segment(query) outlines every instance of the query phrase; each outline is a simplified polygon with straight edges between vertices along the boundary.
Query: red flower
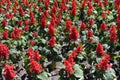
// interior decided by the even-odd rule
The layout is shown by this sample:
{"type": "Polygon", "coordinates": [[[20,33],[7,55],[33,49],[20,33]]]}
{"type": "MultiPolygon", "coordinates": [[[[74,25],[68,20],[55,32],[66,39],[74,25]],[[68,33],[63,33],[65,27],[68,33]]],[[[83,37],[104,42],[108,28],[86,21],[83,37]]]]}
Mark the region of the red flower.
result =
{"type": "Polygon", "coordinates": [[[6,30],[4,30],[2,34],[2,38],[4,39],[8,39],[9,35],[8,36],[8,31],[6,30]]]}
{"type": "Polygon", "coordinates": [[[87,14],[89,15],[93,14],[93,10],[89,8],[88,7],[87,14]]]}
{"type": "Polygon", "coordinates": [[[25,25],[29,25],[29,21],[27,20],[25,20],[24,23],[25,25]]]}
{"type": "Polygon", "coordinates": [[[29,48],[27,53],[30,58],[30,59],[34,59],[38,61],[39,60],[43,57],[40,55],[38,50],[33,51],[33,49],[31,48],[29,48]]]}
{"type": "Polygon", "coordinates": [[[93,14],[93,10],[94,8],[92,4],[91,3],[90,1],[88,4],[88,9],[87,14],[89,15],[93,14]]]}
{"type": "Polygon", "coordinates": [[[101,43],[98,43],[97,47],[96,48],[96,52],[98,55],[102,55],[105,54],[103,47],[101,43]]]}
{"type": "Polygon", "coordinates": [[[43,69],[41,64],[40,64],[36,61],[32,59],[30,59],[30,68],[29,68],[32,74],[33,73],[40,73],[45,69],[43,69]]]}
{"type": "Polygon", "coordinates": [[[7,20],[8,19],[12,19],[14,16],[12,12],[11,12],[7,14],[6,15],[7,20]]]}
{"type": "Polygon", "coordinates": [[[76,53],[79,54],[82,52],[82,46],[77,46],[77,48],[75,50],[76,53]]]}
{"type": "Polygon", "coordinates": [[[119,7],[120,3],[120,0],[115,0],[115,7],[118,11],[120,9],[120,5],[119,7]]]}
{"type": "Polygon", "coordinates": [[[116,31],[115,25],[112,25],[110,28],[110,41],[114,43],[117,42],[118,37],[117,36],[117,29],[116,31]]]}
{"type": "Polygon", "coordinates": [[[24,28],[25,31],[28,31],[29,30],[29,26],[27,24],[24,28]]]}
{"type": "Polygon", "coordinates": [[[57,11],[58,4],[57,1],[54,1],[54,4],[51,10],[51,13],[56,13],[57,11]]]}
{"type": "Polygon", "coordinates": [[[45,5],[46,9],[48,9],[50,2],[50,0],[45,0],[45,5]]]}
{"type": "Polygon", "coordinates": [[[56,37],[52,36],[49,41],[49,45],[52,47],[54,47],[56,44],[55,38],[56,37]]]}
{"type": "Polygon", "coordinates": [[[94,23],[94,19],[92,18],[90,18],[88,22],[89,25],[93,25],[94,23]]]}
{"type": "Polygon", "coordinates": [[[71,28],[70,35],[69,36],[71,40],[76,41],[77,41],[77,40],[79,36],[79,34],[76,28],[76,26],[74,26],[71,28]]]}
{"type": "Polygon", "coordinates": [[[73,69],[73,65],[71,64],[72,63],[67,60],[64,60],[65,69],[67,72],[67,77],[69,77],[70,73],[74,73],[76,71],[73,69]]]}
{"type": "Polygon", "coordinates": [[[73,23],[72,21],[67,19],[66,22],[66,31],[70,32],[71,28],[71,27],[73,23]]]}
{"type": "Polygon", "coordinates": [[[107,30],[108,28],[105,22],[102,22],[101,26],[100,24],[100,30],[107,30]]]}
{"type": "Polygon", "coordinates": [[[93,42],[94,39],[91,37],[89,39],[90,44],[92,42],[93,42]]]}
{"type": "Polygon", "coordinates": [[[35,49],[34,54],[35,58],[34,56],[35,60],[39,61],[37,60],[39,60],[43,57],[40,55],[38,50],[36,50],[35,49]]]}
{"type": "Polygon", "coordinates": [[[76,6],[77,4],[76,0],[72,0],[72,6],[71,15],[76,16],[77,7],[76,6]]]}
{"type": "Polygon", "coordinates": [[[109,63],[110,57],[110,55],[107,55],[103,57],[97,65],[97,67],[103,70],[104,71],[112,67],[111,66],[109,63]]]}
{"type": "Polygon", "coordinates": [[[53,25],[51,23],[48,27],[48,33],[52,35],[53,35],[57,32],[56,31],[53,25]]]}
{"type": "Polygon", "coordinates": [[[31,34],[35,37],[39,36],[38,35],[38,32],[34,32],[31,34]]]}
{"type": "Polygon", "coordinates": [[[14,26],[14,30],[11,34],[11,37],[14,39],[19,39],[21,36],[21,30],[19,28],[15,27],[14,26]]]}
{"type": "Polygon", "coordinates": [[[16,75],[14,69],[13,71],[14,67],[14,66],[6,64],[5,63],[4,70],[4,75],[6,80],[13,80],[14,79],[16,75]]]}
{"type": "Polygon", "coordinates": [[[41,17],[40,24],[43,28],[46,27],[47,23],[46,20],[46,16],[43,14],[41,17]]]}
{"type": "Polygon", "coordinates": [[[22,22],[23,24],[22,20],[19,20],[18,23],[19,26],[22,26],[22,22]]]}
{"type": "Polygon", "coordinates": [[[104,0],[104,5],[108,5],[108,0],[104,0]]]}
{"type": "Polygon", "coordinates": [[[104,18],[108,17],[107,16],[105,12],[102,12],[102,17],[104,18]]]}
{"type": "Polygon", "coordinates": [[[0,13],[4,12],[3,11],[2,7],[1,9],[0,7],[0,13]]]}
{"type": "MultiPolygon", "coordinates": [[[[68,61],[69,60],[71,60],[71,58],[76,58],[77,54],[75,51],[72,51],[69,55],[68,61]]],[[[69,61],[72,63],[74,63],[74,59],[73,61],[69,61]]]]}
{"type": "Polygon", "coordinates": [[[35,45],[35,41],[34,40],[30,40],[30,43],[32,46],[35,45]]]}
{"type": "Polygon", "coordinates": [[[24,5],[28,6],[27,5],[29,4],[28,0],[22,0],[24,5]]]}
{"type": "Polygon", "coordinates": [[[80,27],[80,30],[82,30],[86,29],[86,25],[83,21],[80,27]]]}
{"type": "Polygon", "coordinates": [[[5,18],[2,22],[2,26],[6,26],[7,24],[7,20],[5,18]]]}
{"type": "Polygon", "coordinates": [[[34,52],[32,48],[29,48],[27,53],[30,58],[33,59],[34,59],[34,52]]]}
{"type": "Polygon", "coordinates": [[[30,12],[30,22],[31,24],[35,24],[36,22],[34,15],[34,13],[32,12],[30,12]]]}
{"type": "Polygon", "coordinates": [[[66,5],[67,0],[66,2],[66,0],[62,0],[61,3],[60,7],[62,11],[69,9],[68,8],[66,5]]]}
{"type": "Polygon", "coordinates": [[[88,34],[87,35],[88,37],[92,37],[93,35],[93,33],[91,29],[88,29],[88,34]]]}
{"type": "Polygon", "coordinates": [[[21,5],[19,9],[19,13],[22,17],[23,15],[24,17],[25,13],[23,9],[21,5]]]}
{"type": "Polygon", "coordinates": [[[8,57],[9,53],[9,47],[8,49],[7,45],[0,43],[0,58],[2,58],[6,59],[8,57]]]}

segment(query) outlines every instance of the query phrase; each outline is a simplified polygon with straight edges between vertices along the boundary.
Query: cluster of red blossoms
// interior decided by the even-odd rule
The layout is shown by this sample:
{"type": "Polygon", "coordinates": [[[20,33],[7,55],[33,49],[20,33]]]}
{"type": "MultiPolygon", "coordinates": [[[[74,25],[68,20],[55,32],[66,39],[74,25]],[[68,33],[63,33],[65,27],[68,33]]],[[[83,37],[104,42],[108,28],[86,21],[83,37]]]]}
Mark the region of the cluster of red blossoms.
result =
{"type": "Polygon", "coordinates": [[[96,48],[96,53],[101,56],[105,54],[104,48],[103,47],[101,43],[98,43],[97,47],[96,48]]]}
{"type": "Polygon", "coordinates": [[[8,57],[9,53],[9,47],[8,49],[7,45],[0,43],[0,59],[3,58],[1,59],[6,59],[8,57]]]}
{"type": "Polygon", "coordinates": [[[5,64],[4,68],[4,72],[5,80],[13,80],[14,79],[16,75],[14,70],[14,66],[6,64],[5,64]]]}
{"type": "Polygon", "coordinates": [[[78,46],[76,49],[69,54],[68,59],[66,59],[64,60],[65,70],[67,71],[67,75],[69,78],[70,73],[74,73],[76,71],[73,69],[74,63],[75,65],[74,58],[76,58],[76,56],[82,52],[82,46],[78,46]]]}
{"type": "Polygon", "coordinates": [[[97,65],[97,66],[100,70],[101,68],[103,72],[108,69],[112,67],[111,66],[109,63],[110,57],[110,55],[105,55],[100,61],[97,65]]]}
{"type": "Polygon", "coordinates": [[[39,73],[43,71],[44,69],[43,70],[42,65],[37,62],[38,61],[43,57],[40,55],[38,50],[33,51],[32,47],[31,49],[30,47],[28,50],[28,55],[30,59],[30,68],[29,68],[32,74],[33,73],[39,73]]]}
{"type": "MultiPolygon", "coordinates": [[[[6,80],[10,80],[14,79],[15,75],[16,75],[14,69],[13,71],[14,67],[11,65],[5,64],[4,67],[4,74],[3,72],[4,75],[6,80]]],[[[9,47],[8,49],[7,45],[1,43],[0,46],[0,60],[3,59],[7,59],[7,58],[9,55],[9,47]]]]}
{"type": "Polygon", "coordinates": [[[96,53],[101,56],[103,56],[103,57],[97,65],[97,67],[103,71],[107,70],[107,69],[111,68],[111,67],[110,63],[109,65],[110,55],[106,54],[101,43],[98,43],[97,47],[96,48],[96,53]]]}

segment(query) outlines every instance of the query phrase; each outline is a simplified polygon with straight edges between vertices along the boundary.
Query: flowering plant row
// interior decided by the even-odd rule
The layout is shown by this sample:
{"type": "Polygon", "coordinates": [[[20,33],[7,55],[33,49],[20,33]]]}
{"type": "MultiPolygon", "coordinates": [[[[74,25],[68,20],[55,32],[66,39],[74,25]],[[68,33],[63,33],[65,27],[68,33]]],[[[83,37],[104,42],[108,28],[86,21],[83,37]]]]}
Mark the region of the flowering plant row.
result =
{"type": "Polygon", "coordinates": [[[98,80],[96,79],[103,80],[113,80],[120,79],[120,51],[119,53],[120,45],[120,0],[0,0],[0,58],[0,79],[11,80],[80,80],[98,80]]]}

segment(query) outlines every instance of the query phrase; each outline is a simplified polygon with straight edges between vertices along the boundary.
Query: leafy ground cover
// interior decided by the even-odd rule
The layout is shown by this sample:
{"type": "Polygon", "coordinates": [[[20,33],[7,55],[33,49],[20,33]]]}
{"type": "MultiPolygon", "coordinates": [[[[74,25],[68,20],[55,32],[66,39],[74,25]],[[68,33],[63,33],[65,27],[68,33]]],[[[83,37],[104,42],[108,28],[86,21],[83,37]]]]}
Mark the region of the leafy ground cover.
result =
{"type": "Polygon", "coordinates": [[[3,80],[120,80],[120,0],[0,0],[0,79],[3,80]]]}

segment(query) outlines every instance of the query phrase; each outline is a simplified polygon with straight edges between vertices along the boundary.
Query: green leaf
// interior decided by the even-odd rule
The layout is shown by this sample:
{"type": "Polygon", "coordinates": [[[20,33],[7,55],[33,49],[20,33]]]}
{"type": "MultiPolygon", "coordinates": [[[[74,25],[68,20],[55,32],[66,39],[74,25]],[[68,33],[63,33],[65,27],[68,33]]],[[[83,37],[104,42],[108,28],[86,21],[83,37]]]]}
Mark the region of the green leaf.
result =
{"type": "Polygon", "coordinates": [[[76,72],[74,74],[75,77],[79,78],[83,78],[83,71],[81,70],[79,65],[77,63],[76,65],[75,63],[74,68],[76,72]]]}
{"type": "Polygon", "coordinates": [[[46,40],[45,39],[41,39],[41,41],[44,45],[46,42],[46,40]]]}
{"type": "Polygon", "coordinates": [[[115,71],[111,68],[107,70],[103,75],[104,79],[107,80],[114,80],[116,78],[115,71]]]}
{"type": "Polygon", "coordinates": [[[48,75],[50,75],[46,72],[44,70],[41,74],[37,75],[37,78],[43,80],[48,80],[48,75]]]}

